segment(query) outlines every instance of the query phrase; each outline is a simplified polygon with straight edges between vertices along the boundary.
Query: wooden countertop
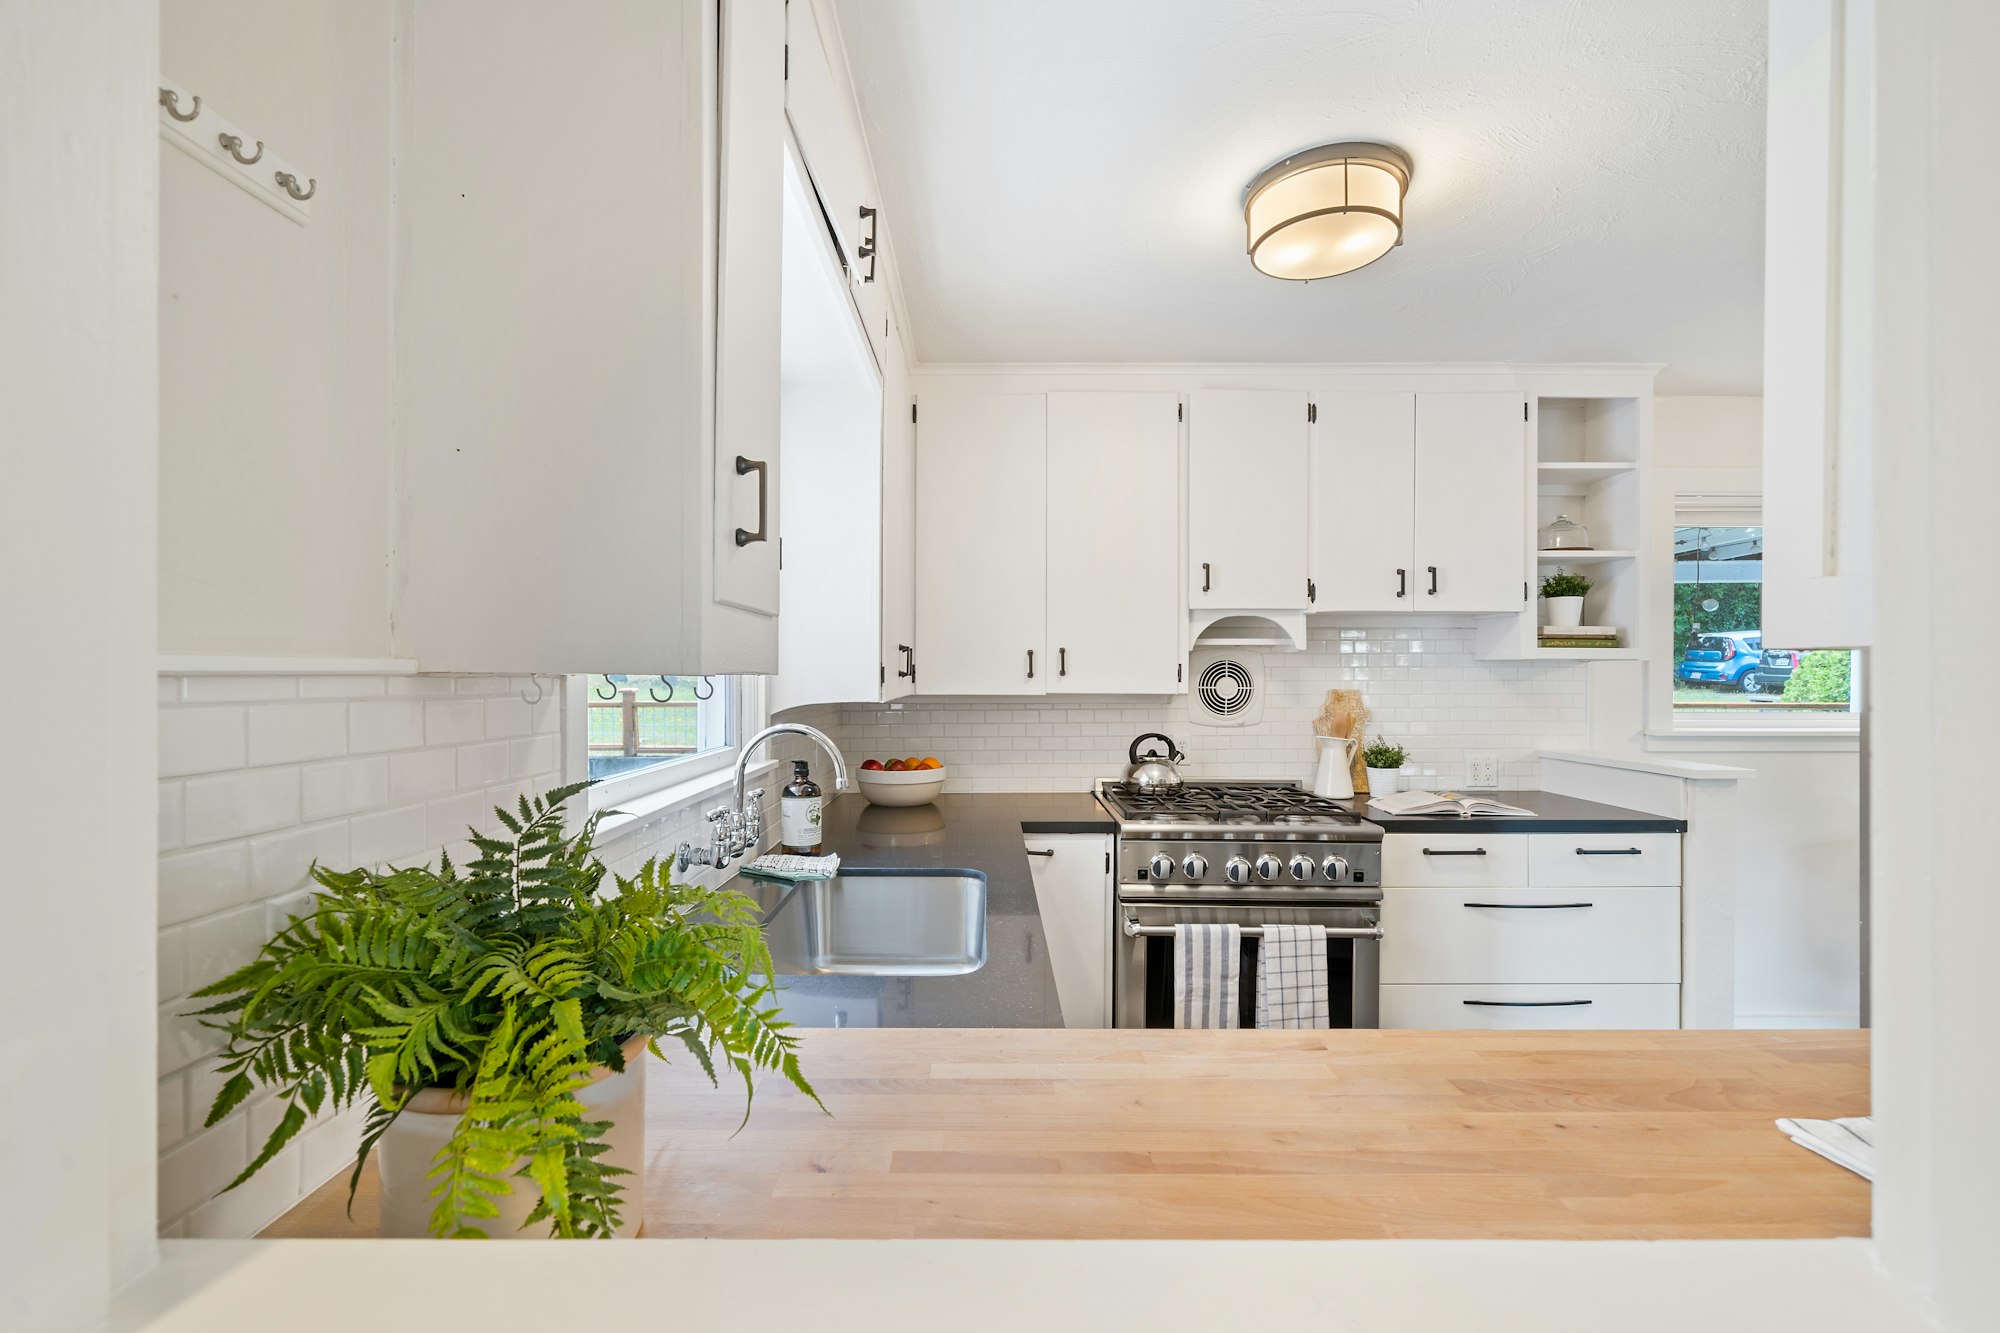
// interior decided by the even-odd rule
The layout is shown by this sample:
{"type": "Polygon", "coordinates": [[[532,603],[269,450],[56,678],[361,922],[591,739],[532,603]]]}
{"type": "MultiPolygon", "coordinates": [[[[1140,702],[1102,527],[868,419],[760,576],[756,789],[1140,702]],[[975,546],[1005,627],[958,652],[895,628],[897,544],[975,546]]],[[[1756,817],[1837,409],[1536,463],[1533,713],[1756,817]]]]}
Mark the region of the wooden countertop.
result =
{"type": "MultiPolygon", "coordinates": [[[[643,1232],[650,1237],[1423,1238],[1739,1238],[1867,1236],[1870,1198],[1867,1182],[1791,1143],[1771,1122],[1780,1115],[1835,1117],[1868,1112],[1867,1032],[1162,1032],[842,1029],[803,1032],[802,1061],[834,1115],[767,1078],[740,1135],[741,1087],[712,1090],[687,1061],[654,1068],[649,1086],[649,1171],[643,1232]]],[[[373,1236],[375,1213],[372,1168],[347,1221],[344,1172],[262,1233],[268,1237],[373,1236]]]]}

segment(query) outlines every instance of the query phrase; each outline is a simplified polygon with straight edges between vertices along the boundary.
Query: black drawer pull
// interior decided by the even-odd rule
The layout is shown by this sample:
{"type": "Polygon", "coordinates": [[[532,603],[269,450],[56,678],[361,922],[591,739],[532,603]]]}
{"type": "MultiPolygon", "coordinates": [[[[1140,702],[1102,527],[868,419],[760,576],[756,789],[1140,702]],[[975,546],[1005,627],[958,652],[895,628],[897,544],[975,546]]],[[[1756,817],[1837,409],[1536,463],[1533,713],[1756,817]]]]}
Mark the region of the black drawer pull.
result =
{"type": "Polygon", "coordinates": [[[1594,1002],[1589,999],[1556,1001],[1497,1001],[1468,999],[1462,1001],[1462,1005],[1482,1007],[1573,1007],[1590,1005],[1594,1002]]]}
{"type": "Polygon", "coordinates": [[[1427,847],[1420,850],[1424,856],[1484,856],[1488,853],[1485,848],[1465,849],[1446,849],[1436,850],[1427,847]]]}
{"type": "Polygon", "coordinates": [[[1584,856],[1603,855],[1607,856],[1612,855],[1622,856],[1627,855],[1642,855],[1642,850],[1638,848],[1616,849],[1592,849],[1579,847],[1575,849],[1577,855],[1584,856]]]}
{"type": "Polygon", "coordinates": [[[1466,908],[1480,908],[1514,910],[1552,910],[1590,908],[1595,905],[1590,902],[1552,903],[1545,904],[1533,903],[1505,903],[1467,902],[1463,904],[1466,908]]]}
{"type": "Polygon", "coordinates": [[[1031,856],[1050,857],[1054,857],[1057,853],[1052,849],[1028,849],[1026,854],[1031,856]]]}

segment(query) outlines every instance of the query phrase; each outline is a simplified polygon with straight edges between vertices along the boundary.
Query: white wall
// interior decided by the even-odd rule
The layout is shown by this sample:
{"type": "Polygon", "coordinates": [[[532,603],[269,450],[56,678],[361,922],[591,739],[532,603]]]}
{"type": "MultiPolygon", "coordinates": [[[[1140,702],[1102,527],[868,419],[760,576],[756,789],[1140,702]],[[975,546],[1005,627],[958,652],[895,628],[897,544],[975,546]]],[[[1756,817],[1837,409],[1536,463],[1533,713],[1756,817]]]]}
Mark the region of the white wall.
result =
{"type": "Polygon", "coordinates": [[[157,27],[152,6],[121,0],[19,0],[0,6],[0,468],[0,692],[10,701],[0,753],[0,828],[8,847],[4,883],[9,951],[0,975],[0,1169],[11,1203],[0,1223],[0,1324],[12,1330],[97,1327],[113,1289],[153,1263],[150,1092],[153,1053],[152,661],[155,650],[157,27]]]}
{"type": "Polygon", "coordinates": [[[162,0],[160,70],[318,181],[310,225],[300,227],[176,149],[160,156],[161,648],[168,653],[388,657],[391,449],[391,0],[162,0]]]}

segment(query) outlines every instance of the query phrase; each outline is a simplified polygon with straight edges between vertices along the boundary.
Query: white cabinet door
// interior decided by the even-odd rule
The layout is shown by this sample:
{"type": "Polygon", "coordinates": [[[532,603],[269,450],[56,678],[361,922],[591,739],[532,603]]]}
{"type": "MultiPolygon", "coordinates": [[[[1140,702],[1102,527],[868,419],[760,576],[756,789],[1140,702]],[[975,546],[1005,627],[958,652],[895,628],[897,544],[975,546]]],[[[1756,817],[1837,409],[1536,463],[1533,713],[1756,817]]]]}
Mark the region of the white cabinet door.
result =
{"type": "Polygon", "coordinates": [[[1193,392],[1189,406],[1189,604],[1195,608],[1307,609],[1306,588],[1309,575],[1308,398],[1304,391],[1207,389],[1193,392]]]}
{"type": "Polygon", "coordinates": [[[885,346],[883,417],[881,698],[885,701],[907,695],[914,689],[915,551],[916,477],[915,432],[902,332],[892,324],[885,346]]]}
{"type": "Polygon", "coordinates": [[[1381,981],[1386,984],[1435,984],[1676,983],[1679,977],[1680,893],[1675,886],[1600,888],[1493,888],[1477,890],[1385,887],[1382,910],[1381,981]]]}
{"type": "Polygon", "coordinates": [[[1101,835],[1027,835],[1025,840],[1051,965],[1066,1028],[1106,1028],[1110,1026],[1113,897],[1110,866],[1111,839],[1101,835]]]}
{"type": "Polygon", "coordinates": [[[926,694],[1035,695],[1044,693],[1051,670],[1045,643],[1046,583],[1046,399],[1040,394],[925,395],[918,404],[915,610],[919,687],[926,694]]]}
{"type": "Polygon", "coordinates": [[[1047,395],[1048,643],[1052,658],[1048,692],[1164,694],[1181,689],[1183,611],[1179,578],[1179,428],[1176,395],[1170,393],[1062,392],[1047,395]]]}
{"type": "Polygon", "coordinates": [[[773,616],[779,611],[778,485],[780,304],[778,294],[784,211],[783,12],[759,0],[725,0],[720,9],[719,51],[721,158],[717,260],[714,578],[716,601],[773,616]],[[755,538],[739,544],[739,531],[755,538]]]}
{"type": "Polygon", "coordinates": [[[1344,392],[1315,394],[1316,422],[1312,434],[1315,611],[1408,611],[1418,602],[1413,574],[1416,395],[1410,393],[1344,392]]]}
{"type": "Polygon", "coordinates": [[[1523,608],[1527,565],[1527,486],[1525,400],[1519,392],[1419,393],[1416,405],[1415,610],[1422,612],[1518,612],[1523,608]]]}

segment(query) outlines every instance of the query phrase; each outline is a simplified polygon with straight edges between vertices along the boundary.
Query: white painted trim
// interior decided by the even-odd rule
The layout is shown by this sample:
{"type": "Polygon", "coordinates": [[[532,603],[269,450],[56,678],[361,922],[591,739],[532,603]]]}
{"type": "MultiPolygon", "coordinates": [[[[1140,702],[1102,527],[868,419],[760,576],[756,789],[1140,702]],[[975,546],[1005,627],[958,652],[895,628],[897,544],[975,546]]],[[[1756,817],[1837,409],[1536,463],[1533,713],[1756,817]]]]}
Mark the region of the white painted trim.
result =
{"type": "Polygon", "coordinates": [[[161,654],[157,660],[157,673],[163,675],[411,675],[418,673],[418,664],[414,659],[177,654],[161,654]]]}
{"type": "Polygon", "coordinates": [[[1648,731],[1645,735],[1645,750],[1655,753],[1712,753],[1720,751],[1791,752],[1854,752],[1859,750],[1859,728],[1838,730],[1718,729],[1711,730],[1687,729],[1664,733],[1648,731]]]}
{"type": "MultiPolygon", "coordinates": [[[[731,762],[726,768],[704,772],[672,785],[660,788],[636,799],[614,802],[615,812],[607,815],[599,824],[597,843],[601,847],[634,833],[659,814],[684,806],[696,804],[731,791],[734,779],[732,750],[731,762]]],[[[777,770],[779,760],[769,759],[753,764],[746,772],[746,782],[753,782],[777,770]]]]}
{"type": "Polygon", "coordinates": [[[1541,751],[1539,757],[1544,760],[1554,760],[1648,773],[1687,780],[1742,780],[1757,776],[1754,769],[1689,761],[1655,759],[1610,753],[1585,751],[1541,751]]]}

